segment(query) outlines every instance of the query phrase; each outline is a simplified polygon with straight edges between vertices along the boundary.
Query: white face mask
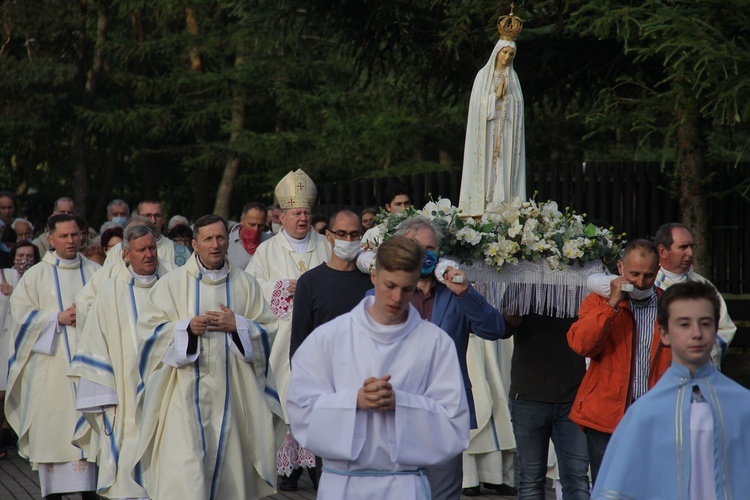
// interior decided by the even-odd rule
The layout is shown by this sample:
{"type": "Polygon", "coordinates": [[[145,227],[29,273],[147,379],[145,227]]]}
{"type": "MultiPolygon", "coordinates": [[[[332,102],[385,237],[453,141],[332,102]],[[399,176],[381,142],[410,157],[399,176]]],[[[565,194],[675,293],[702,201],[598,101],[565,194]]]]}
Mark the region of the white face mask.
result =
{"type": "Polygon", "coordinates": [[[350,241],[334,239],[334,246],[333,251],[337,257],[348,262],[353,260],[357,256],[361,249],[360,246],[361,242],[360,240],[350,241]]]}
{"type": "Polygon", "coordinates": [[[282,226],[281,224],[273,223],[271,225],[272,233],[277,235],[282,226]]]}
{"type": "Polygon", "coordinates": [[[631,291],[627,292],[630,297],[635,300],[642,300],[650,297],[656,292],[653,286],[646,290],[642,290],[635,288],[631,291]]]}

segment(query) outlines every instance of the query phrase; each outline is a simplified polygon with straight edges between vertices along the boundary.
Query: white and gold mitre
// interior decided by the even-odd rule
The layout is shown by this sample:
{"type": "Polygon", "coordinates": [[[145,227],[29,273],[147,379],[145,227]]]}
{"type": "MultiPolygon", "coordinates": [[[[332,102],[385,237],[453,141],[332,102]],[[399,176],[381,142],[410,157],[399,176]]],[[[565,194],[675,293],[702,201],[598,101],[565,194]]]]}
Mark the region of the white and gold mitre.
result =
{"type": "Polygon", "coordinates": [[[276,201],[282,210],[294,208],[312,208],[317,198],[317,189],[311,178],[302,170],[299,169],[293,172],[290,171],[277,185],[274,191],[276,201]]]}
{"type": "Polygon", "coordinates": [[[523,29],[523,20],[513,14],[514,4],[511,2],[511,9],[509,14],[498,18],[497,27],[501,39],[509,41],[515,41],[517,37],[523,29]]]}

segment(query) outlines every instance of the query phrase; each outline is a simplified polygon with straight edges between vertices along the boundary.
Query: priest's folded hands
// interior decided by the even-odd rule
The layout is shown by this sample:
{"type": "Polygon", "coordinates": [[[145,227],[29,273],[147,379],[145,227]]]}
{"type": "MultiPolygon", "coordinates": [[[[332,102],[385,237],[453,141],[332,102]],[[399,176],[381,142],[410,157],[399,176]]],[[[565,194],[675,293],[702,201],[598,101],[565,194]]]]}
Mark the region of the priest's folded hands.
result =
{"type": "Polygon", "coordinates": [[[208,332],[237,332],[235,315],[231,310],[224,305],[220,304],[221,311],[206,311],[204,314],[193,317],[190,321],[189,326],[189,331],[195,335],[202,335],[208,332]]]}
{"type": "Polygon", "coordinates": [[[75,303],[69,307],[62,311],[58,313],[57,318],[58,323],[61,325],[71,326],[76,327],[76,307],[75,303]]]}
{"type": "Polygon", "coordinates": [[[395,410],[395,393],[389,381],[391,377],[389,374],[380,378],[372,377],[365,380],[362,388],[359,389],[357,399],[357,409],[369,409],[382,411],[395,410]]]}

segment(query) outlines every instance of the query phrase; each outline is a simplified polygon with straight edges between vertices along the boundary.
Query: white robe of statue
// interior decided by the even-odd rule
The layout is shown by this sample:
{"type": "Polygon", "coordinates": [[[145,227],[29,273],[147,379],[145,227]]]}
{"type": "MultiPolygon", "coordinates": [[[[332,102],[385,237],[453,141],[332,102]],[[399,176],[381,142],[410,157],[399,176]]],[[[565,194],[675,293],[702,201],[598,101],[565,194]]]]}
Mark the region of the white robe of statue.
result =
{"type": "Polygon", "coordinates": [[[472,90],[468,115],[459,206],[465,216],[480,216],[487,211],[498,211],[502,202],[509,201],[516,197],[526,200],[526,172],[523,95],[520,83],[511,61],[501,73],[495,69],[497,55],[504,46],[516,48],[515,42],[501,39],[497,42],[488,62],[477,74],[472,90]],[[496,98],[495,91],[502,77],[505,81],[505,97],[496,98]]]}

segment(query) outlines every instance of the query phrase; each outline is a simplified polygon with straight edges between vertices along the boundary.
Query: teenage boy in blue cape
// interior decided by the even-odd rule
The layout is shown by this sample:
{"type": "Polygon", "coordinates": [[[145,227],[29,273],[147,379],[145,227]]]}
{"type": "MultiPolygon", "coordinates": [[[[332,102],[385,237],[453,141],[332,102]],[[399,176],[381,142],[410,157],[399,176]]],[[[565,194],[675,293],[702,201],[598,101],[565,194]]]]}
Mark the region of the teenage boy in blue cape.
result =
{"type": "Polygon", "coordinates": [[[711,363],[711,349],[716,339],[720,306],[718,293],[709,283],[687,282],[669,288],[659,299],[657,317],[661,341],[672,349],[672,365],[654,387],[631,406],[618,426],[608,447],[591,498],[612,499],[726,499],[743,497],[750,489],[750,475],[747,468],[750,451],[750,392],[717,371],[711,363]]]}

